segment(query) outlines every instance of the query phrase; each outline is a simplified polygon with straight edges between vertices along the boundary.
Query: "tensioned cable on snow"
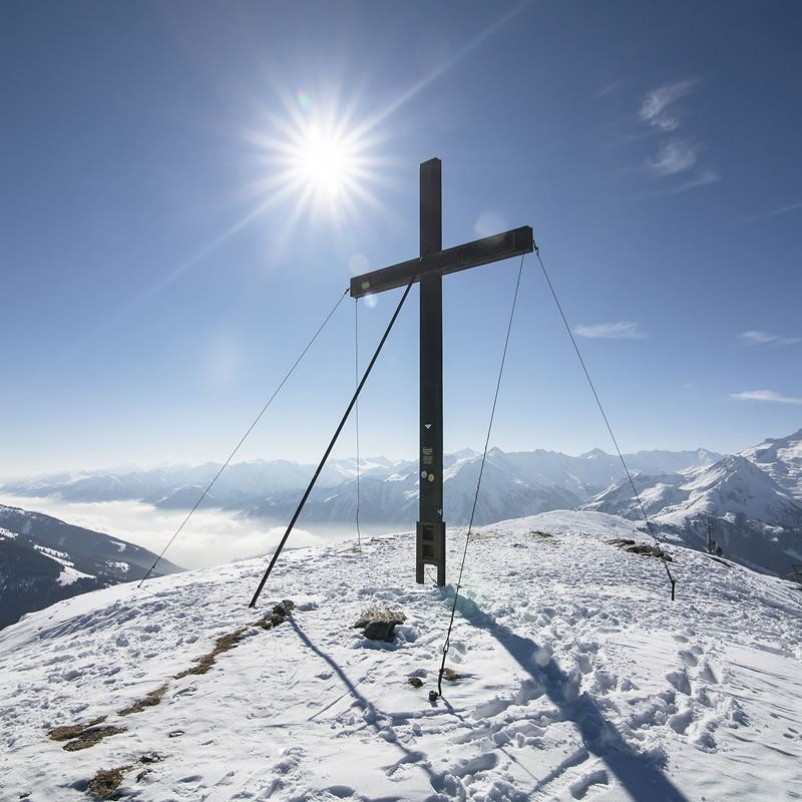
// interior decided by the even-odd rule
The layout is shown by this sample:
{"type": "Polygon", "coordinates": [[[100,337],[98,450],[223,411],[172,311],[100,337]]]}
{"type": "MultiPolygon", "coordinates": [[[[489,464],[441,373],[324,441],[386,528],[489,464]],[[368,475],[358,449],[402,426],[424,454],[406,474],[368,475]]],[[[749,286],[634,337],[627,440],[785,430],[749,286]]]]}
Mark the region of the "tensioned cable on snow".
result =
{"type": "MultiPolygon", "coordinates": [[[[632,476],[594,384],[558,297],[536,244],[534,250],[542,271],[558,310],[591,390],[631,487],[650,535],[657,543],[662,542],[655,533],[640,496],[637,490],[632,476]]],[[[665,553],[662,553],[662,562],[671,585],[671,598],[674,602],[676,581],[673,577],[669,568],[665,553]]]]}
{"type": "Polygon", "coordinates": [[[525,254],[522,254],[518,270],[515,288],[495,391],[479,473],[468,529],[466,535],[464,549],[452,607],[448,629],[442,650],[442,660],[438,677],[438,695],[442,697],[442,680],[445,669],[445,660],[450,647],[450,637],[452,630],[471,533],[477,505],[486,458],[502,379],[512,326],[520,285],[525,254]]]}
{"type": "Polygon", "coordinates": [[[226,460],[207,486],[195,504],[183,520],[146,574],[140,581],[137,587],[141,587],[144,582],[148,578],[164,555],[181,532],[200,505],[258,423],[311,347],[317,339],[348,293],[347,288],[321,324],[275,390],[232,451],[226,460]]]}
{"type": "MultiPolygon", "coordinates": [[[[355,518],[357,534],[357,549],[361,553],[360,509],[360,443],[359,420],[359,405],[357,396],[354,412],[355,412],[356,451],[356,486],[357,494],[355,518]]],[[[359,378],[359,317],[358,313],[359,305],[359,299],[355,298],[355,387],[358,388],[359,378]]]]}
{"type": "Polygon", "coordinates": [[[307,488],[303,495],[282,539],[271,560],[250,603],[249,607],[254,607],[269,576],[290,535],[313,488],[354,406],[379,356],[412,287],[418,276],[422,259],[419,261],[411,277],[384,333],[348,406],[307,488]]]}

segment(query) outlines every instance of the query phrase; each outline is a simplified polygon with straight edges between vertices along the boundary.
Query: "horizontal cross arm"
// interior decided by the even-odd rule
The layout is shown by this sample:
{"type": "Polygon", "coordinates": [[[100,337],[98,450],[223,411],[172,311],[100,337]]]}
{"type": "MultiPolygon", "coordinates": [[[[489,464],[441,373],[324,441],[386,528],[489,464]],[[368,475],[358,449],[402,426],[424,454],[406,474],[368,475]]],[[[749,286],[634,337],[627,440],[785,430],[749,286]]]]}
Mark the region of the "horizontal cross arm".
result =
{"type": "Polygon", "coordinates": [[[416,281],[428,275],[444,275],[532,252],[534,248],[532,227],[526,226],[478,240],[385,268],[353,277],[350,284],[350,295],[354,298],[406,286],[414,277],[416,281]]]}

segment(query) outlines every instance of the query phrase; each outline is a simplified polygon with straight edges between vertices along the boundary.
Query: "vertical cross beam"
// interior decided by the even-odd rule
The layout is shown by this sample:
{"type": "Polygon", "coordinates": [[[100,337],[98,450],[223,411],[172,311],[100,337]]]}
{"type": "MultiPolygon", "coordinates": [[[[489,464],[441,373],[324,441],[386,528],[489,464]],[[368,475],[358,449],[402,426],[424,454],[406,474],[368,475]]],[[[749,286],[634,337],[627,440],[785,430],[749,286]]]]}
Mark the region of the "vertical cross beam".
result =
{"type": "MultiPolygon", "coordinates": [[[[443,518],[443,405],[442,356],[442,275],[425,275],[420,278],[420,386],[419,519],[417,523],[416,566],[416,581],[423,584],[425,563],[437,566],[437,585],[445,586],[445,525],[443,518]]],[[[439,253],[442,248],[441,161],[436,157],[420,165],[420,258],[439,253]]]]}
{"type": "Polygon", "coordinates": [[[435,158],[420,165],[420,255],[416,258],[351,278],[350,293],[353,298],[404,287],[418,280],[420,287],[420,334],[419,515],[416,543],[416,581],[423,584],[426,563],[437,567],[437,585],[445,586],[445,524],[443,520],[443,410],[442,347],[442,276],[532,252],[534,245],[532,227],[525,226],[444,250],[442,246],[441,191],[441,161],[435,158]]]}

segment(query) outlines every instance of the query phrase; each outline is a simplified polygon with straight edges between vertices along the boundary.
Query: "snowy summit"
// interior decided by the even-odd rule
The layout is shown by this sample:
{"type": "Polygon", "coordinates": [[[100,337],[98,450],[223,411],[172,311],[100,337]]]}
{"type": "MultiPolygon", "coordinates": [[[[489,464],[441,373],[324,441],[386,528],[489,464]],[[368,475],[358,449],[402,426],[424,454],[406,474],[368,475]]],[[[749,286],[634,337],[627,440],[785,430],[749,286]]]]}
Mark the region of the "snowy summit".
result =
{"type": "MultiPolygon", "coordinates": [[[[656,558],[632,553],[606,542],[613,539],[645,540],[634,523],[598,512],[555,512],[483,527],[472,536],[441,698],[428,701],[435,688],[454,588],[414,584],[414,537],[408,533],[373,539],[358,553],[349,545],[293,551],[282,557],[255,611],[247,608],[265,561],[254,560],[150,580],[140,591],[133,583],[87,593],[28,616],[0,633],[0,798],[81,801],[100,797],[139,800],[382,800],[499,802],[503,800],[796,800],[802,787],[802,595],[793,584],[674,545],[666,546],[678,585],[677,600],[672,604],[664,566],[656,558]],[[383,607],[404,614],[392,643],[369,641],[353,624],[364,612],[383,607]]],[[[464,539],[456,529],[450,534],[449,579],[455,579],[464,539]]]]}

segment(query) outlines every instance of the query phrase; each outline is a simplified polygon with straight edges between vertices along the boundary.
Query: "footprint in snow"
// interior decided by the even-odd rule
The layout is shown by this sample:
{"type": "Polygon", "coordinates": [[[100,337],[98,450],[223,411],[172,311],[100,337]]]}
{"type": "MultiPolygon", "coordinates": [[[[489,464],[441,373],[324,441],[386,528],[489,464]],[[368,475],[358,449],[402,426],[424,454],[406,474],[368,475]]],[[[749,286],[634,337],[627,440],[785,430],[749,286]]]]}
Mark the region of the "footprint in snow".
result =
{"type": "Polygon", "coordinates": [[[456,777],[462,778],[468,775],[474,775],[482,771],[487,771],[495,768],[498,762],[498,756],[494,753],[486,753],[476,757],[460,761],[457,766],[451,769],[450,773],[456,777]]]}
{"type": "Polygon", "coordinates": [[[665,678],[677,691],[688,696],[692,695],[692,688],[686,670],[682,669],[668,673],[665,678]]]}
{"type": "Polygon", "coordinates": [[[609,785],[609,777],[607,771],[603,769],[594,771],[590,772],[569,786],[570,793],[574,799],[584,799],[591,788],[595,785],[609,785]]]}
{"type": "Polygon", "coordinates": [[[689,709],[671,716],[668,720],[668,725],[678,734],[684,735],[693,721],[693,711],[689,709]]]}

